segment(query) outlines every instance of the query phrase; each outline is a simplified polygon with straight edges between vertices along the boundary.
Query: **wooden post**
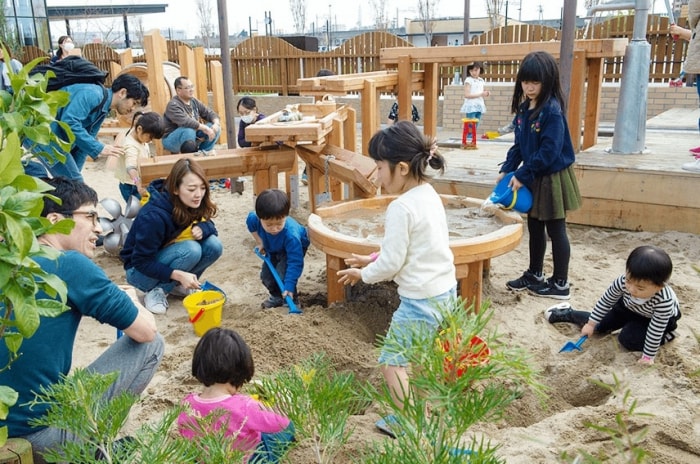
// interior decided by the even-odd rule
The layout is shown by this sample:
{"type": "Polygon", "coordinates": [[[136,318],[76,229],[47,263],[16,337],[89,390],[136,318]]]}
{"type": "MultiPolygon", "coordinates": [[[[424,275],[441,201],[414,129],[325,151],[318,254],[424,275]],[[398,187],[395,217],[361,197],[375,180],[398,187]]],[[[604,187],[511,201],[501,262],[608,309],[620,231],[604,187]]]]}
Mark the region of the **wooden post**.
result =
{"type": "Polygon", "coordinates": [[[586,102],[584,120],[583,151],[593,146],[597,143],[597,129],[599,124],[601,93],[602,89],[604,58],[588,58],[587,63],[588,70],[587,75],[588,86],[586,93],[586,102]]]}
{"type": "MultiPolygon", "coordinates": [[[[202,100],[200,97],[202,94],[200,87],[203,84],[199,81],[199,77],[197,73],[197,65],[193,49],[183,43],[178,46],[178,57],[180,69],[180,76],[187,76],[195,87],[195,94],[196,98],[205,102],[206,104],[206,99],[202,100]]],[[[206,85],[205,81],[204,86],[205,88],[203,94],[206,97],[207,96],[206,85]]]]}
{"type": "Polygon", "coordinates": [[[412,105],[412,93],[411,88],[412,72],[411,60],[409,56],[400,56],[398,62],[398,106],[398,120],[404,120],[411,121],[412,105]]]}
{"type": "Polygon", "coordinates": [[[368,154],[368,146],[370,138],[379,127],[378,112],[378,92],[376,82],[371,79],[364,80],[364,87],[361,93],[361,108],[363,121],[362,128],[362,154],[368,154]]]}
{"type": "MultiPolygon", "coordinates": [[[[198,99],[208,105],[208,98],[209,84],[207,76],[207,70],[206,59],[203,47],[195,47],[192,52],[194,55],[194,70],[190,71],[190,75],[196,75],[197,84],[196,93],[198,99]]],[[[225,115],[221,114],[219,115],[223,117],[225,115]]]]}
{"type": "MultiPolygon", "coordinates": [[[[152,111],[162,114],[164,114],[169,98],[164,82],[164,73],[162,63],[167,60],[167,47],[166,42],[157,29],[154,29],[145,34],[143,38],[146,58],[146,62],[150,64],[148,67],[148,87],[150,95],[149,102],[152,111]]],[[[162,140],[155,140],[154,144],[156,151],[159,155],[163,153],[162,140]]]]}
{"type": "Polygon", "coordinates": [[[221,134],[218,143],[221,144],[227,144],[227,126],[228,122],[225,117],[225,111],[224,92],[222,66],[219,61],[211,61],[210,73],[212,80],[213,102],[213,109],[219,116],[221,124],[221,134]]]}
{"type": "Polygon", "coordinates": [[[424,131],[428,136],[437,137],[437,118],[438,96],[438,84],[439,76],[438,63],[425,63],[424,80],[424,113],[423,117],[424,131]]]}
{"type": "Polygon", "coordinates": [[[34,464],[33,458],[32,449],[30,442],[21,438],[9,438],[4,446],[0,448],[0,464],[34,464]]]}
{"type": "MultiPolygon", "coordinates": [[[[568,106],[567,117],[571,137],[573,144],[574,151],[578,153],[581,149],[581,138],[582,116],[583,114],[582,109],[585,79],[586,75],[586,63],[585,52],[575,50],[573,60],[568,106]]],[[[584,129],[597,131],[597,126],[590,127],[586,124],[584,129]]]]}

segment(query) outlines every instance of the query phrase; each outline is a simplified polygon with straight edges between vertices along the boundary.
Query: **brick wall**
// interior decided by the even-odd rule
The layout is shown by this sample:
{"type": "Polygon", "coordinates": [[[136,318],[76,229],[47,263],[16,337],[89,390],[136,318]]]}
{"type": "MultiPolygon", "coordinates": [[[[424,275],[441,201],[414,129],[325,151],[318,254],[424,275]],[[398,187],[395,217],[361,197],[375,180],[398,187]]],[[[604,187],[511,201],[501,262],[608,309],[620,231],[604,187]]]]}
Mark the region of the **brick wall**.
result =
{"type": "MultiPolygon", "coordinates": [[[[666,84],[652,84],[648,87],[647,106],[647,118],[652,118],[672,108],[684,108],[693,109],[698,108],[698,98],[695,87],[670,87],[666,84]]],[[[490,96],[485,98],[487,112],[482,118],[479,128],[479,132],[494,130],[505,125],[512,120],[510,108],[513,92],[513,83],[487,83],[486,88],[491,92],[490,96]]],[[[465,115],[458,113],[463,101],[463,86],[446,86],[442,124],[445,129],[460,130],[462,125],[461,118],[465,115]]],[[[620,88],[619,84],[603,84],[600,106],[600,122],[615,123],[620,88]]]]}
{"type": "MultiPolygon", "coordinates": [[[[698,98],[695,87],[670,87],[666,84],[651,84],[648,89],[647,119],[656,116],[671,108],[684,108],[693,109],[698,108],[698,98]]],[[[478,132],[493,131],[509,123],[512,119],[510,108],[513,92],[513,83],[487,83],[486,87],[492,94],[485,98],[487,110],[483,117],[478,132]]],[[[463,114],[459,110],[463,102],[463,86],[445,86],[445,97],[438,101],[437,124],[445,129],[461,131],[463,114]]],[[[287,104],[310,103],[314,101],[312,97],[286,97],[271,95],[256,95],[255,98],[260,112],[269,115],[284,108],[287,104]]],[[[611,124],[615,122],[619,92],[619,84],[603,84],[600,108],[600,121],[611,124]]],[[[336,97],[338,103],[351,105],[357,112],[358,123],[362,119],[359,96],[336,97]]],[[[391,96],[382,96],[380,103],[381,122],[385,124],[389,110],[394,101],[391,96]]],[[[413,97],[422,119],[424,114],[424,101],[422,97],[413,97]]]]}

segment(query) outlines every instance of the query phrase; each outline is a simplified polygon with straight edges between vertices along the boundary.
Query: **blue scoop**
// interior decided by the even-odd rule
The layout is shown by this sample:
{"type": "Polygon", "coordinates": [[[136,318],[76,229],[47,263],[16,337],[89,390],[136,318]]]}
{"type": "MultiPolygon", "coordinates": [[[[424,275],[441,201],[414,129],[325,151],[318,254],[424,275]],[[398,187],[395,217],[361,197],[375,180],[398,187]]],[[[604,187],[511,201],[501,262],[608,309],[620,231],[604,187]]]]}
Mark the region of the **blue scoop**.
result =
{"type": "Polygon", "coordinates": [[[574,342],[570,341],[565,344],[560,350],[559,353],[563,352],[582,351],[581,345],[587,340],[588,336],[585,335],[580,337],[578,341],[574,343],[574,342]]]}
{"type": "MultiPolygon", "coordinates": [[[[282,293],[284,293],[284,284],[279,275],[279,274],[270,260],[268,256],[261,253],[259,248],[255,246],[254,250],[256,255],[264,261],[268,267],[282,293]]],[[[302,314],[302,311],[298,309],[293,300],[291,296],[285,295],[285,300],[289,308],[289,314],[302,314]]]]}

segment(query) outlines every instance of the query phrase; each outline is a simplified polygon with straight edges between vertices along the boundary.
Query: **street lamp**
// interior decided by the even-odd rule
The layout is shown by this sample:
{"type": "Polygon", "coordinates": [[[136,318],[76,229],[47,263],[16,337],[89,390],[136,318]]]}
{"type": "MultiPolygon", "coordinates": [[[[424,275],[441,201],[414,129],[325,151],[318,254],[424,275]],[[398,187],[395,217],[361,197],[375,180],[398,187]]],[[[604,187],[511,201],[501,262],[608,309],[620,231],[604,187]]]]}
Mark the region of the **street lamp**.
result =
{"type": "Polygon", "coordinates": [[[328,51],[330,51],[332,44],[332,31],[331,33],[332,25],[332,4],[329,4],[329,16],[327,25],[328,43],[328,48],[327,46],[328,51]]]}

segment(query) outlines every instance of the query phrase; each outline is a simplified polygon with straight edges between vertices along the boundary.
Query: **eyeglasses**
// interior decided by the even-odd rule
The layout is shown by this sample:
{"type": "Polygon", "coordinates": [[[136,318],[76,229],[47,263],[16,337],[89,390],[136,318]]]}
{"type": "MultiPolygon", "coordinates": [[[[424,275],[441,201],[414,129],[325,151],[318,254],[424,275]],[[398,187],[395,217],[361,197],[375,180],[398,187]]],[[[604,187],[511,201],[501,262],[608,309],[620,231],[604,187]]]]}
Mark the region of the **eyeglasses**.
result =
{"type": "Polygon", "coordinates": [[[189,85],[191,86],[178,87],[179,90],[192,90],[196,87],[193,85],[189,85]]]}
{"type": "Polygon", "coordinates": [[[98,212],[93,210],[89,211],[80,211],[76,210],[71,212],[63,212],[65,211],[60,212],[63,216],[71,218],[75,215],[83,215],[92,221],[93,225],[98,225],[98,212]]]}

